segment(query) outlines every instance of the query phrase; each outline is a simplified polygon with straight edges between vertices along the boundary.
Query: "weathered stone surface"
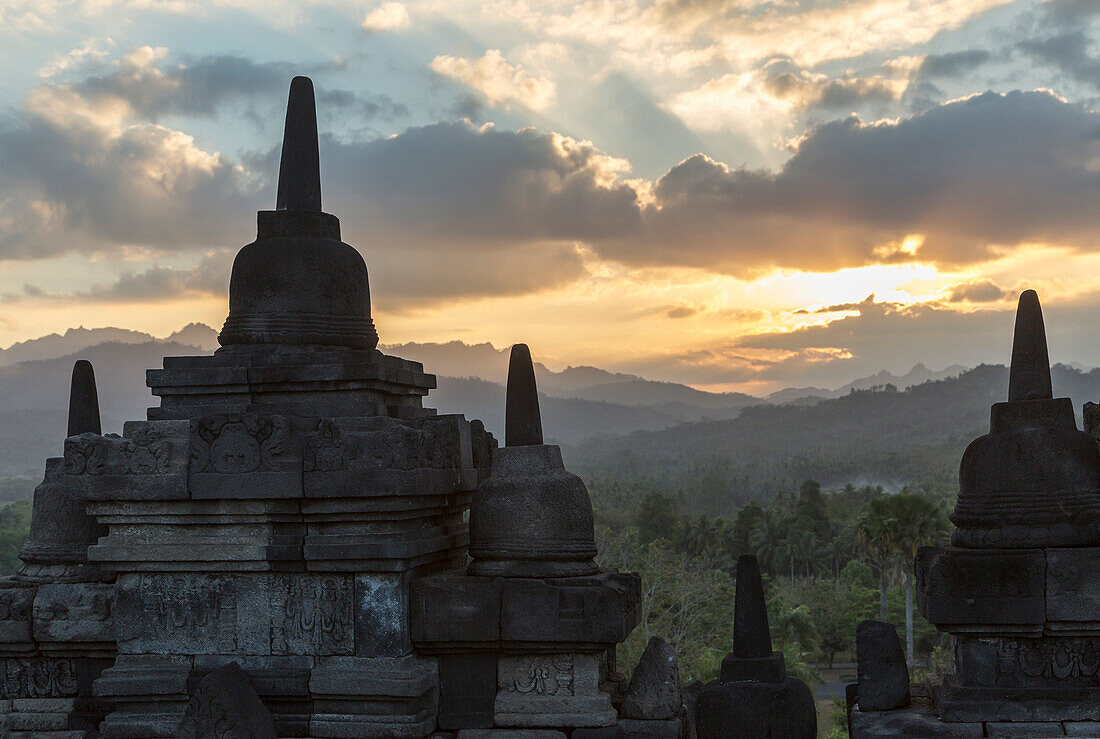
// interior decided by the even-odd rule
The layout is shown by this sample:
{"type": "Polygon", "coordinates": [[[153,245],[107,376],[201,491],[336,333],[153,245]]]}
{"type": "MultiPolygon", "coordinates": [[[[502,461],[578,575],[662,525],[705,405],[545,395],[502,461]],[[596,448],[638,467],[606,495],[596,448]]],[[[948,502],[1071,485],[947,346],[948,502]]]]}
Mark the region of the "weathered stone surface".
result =
{"type": "Polygon", "coordinates": [[[276,737],[275,725],[270,713],[253,688],[239,664],[231,662],[212,672],[202,679],[188,703],[178,731],[178,739],[272,739],[276,737]]]}
{"type": "Polygon", "coordinates": [[[648,643],[633,673],[622,703],[621,717],[633,719],[656,720],[677,718],[683,709],[683,702],[679,685],[679,674],[675,652],[669,644],[659,637],[654,636],[648,643]]]}
{"type": "Polygon", "coordinates": [[[1094,739],[1100,736],[1100,722],[1064,722],[1063,727],[1067,736],[1082,737],[1091,737],[1094,739]]]}
{"type": "Polygon", "coordinates": [[[623,728],[618,723],[612,726],[602,727],[586,727],[574,729],[571,735],[571,739],[625,739],[625,734],[623,728]]]}
{"type": "Polygon", "coordinates": [[[641,598],[639,577],[632,573],[603,572],[591,577],[548,580],[509,578],[504,580],[501,611],[501,639],[505,642],[576,644],[615,644],[625,640],[638,622],[638,609],[641,598]]]}
{"type": "Polygon", "coordinates": [[[858,699],[861,710],[870,711],[891,710],[905,706],[909,700],[909,676],[904,652],[895,628],[891,624],[866,619],[858,625],[856,631],[856,647],[858,667],[858,699]]]}
{"type": "Polygon", "coordinates": [[[1076,637],[1056,636],[1029,638],[960,637],[956,637],[956,663],[959,684],[970,687],[1033,688],[1100,688],[1100,637],[1076,637]]]}
{"type": "Polygon", "coordinates": [[[529,348],[526,344],[514,344],[511,349],[507,382],[506,413],[506,446],[543,445],[543,432],[533,365],[529,348]]]}
{"type": "Polygon", "coordinates": [[[782,655],[772,650],[764,593],[757,560],[754,555],[743,555],[738,559],[735,599],[733,651],[722,660],[720,679],[724,682],[747,680],[781,682],[786,676],[782,655]]]}
{"type": "Polygon", "coordinates": [[[948,684],[944,689],[938,704],[941,719],[950,722],[996,721],[1002,722],[1087,721],[1100,721],[1100,689],[1093,687],[1028,687],[1024,688],[994,687],[974,687],[948,684]]]}
{"type": "Polygon", "coordinates": [[[1095,439],[1077,429],[1070,399],[1052,397],[1044,327],[1039,302],[1034,291],[1025,291],[1020,298],[1014,339],[1008,402],[995,404],[991,410],[990,433],[973,441],[964,453],[960,468],[960,490],[951,519],[957,526],[951,540],[956,546],[999,549],[1098,545],[1100,540],[1100,456],[1095,439]]]}
{"type": "Polygon", "coordinates": [[[610,702],[610,696],[600,690],[601,678],[599,658],[592,654],[539,654],[518,656],[499,656],[494,721],[500,727],[565,727],[606,726],[615,723],[617,715],[610,702]]]}
{"type": "Polygon", "coordinates": [[[321,659],[313,670],[310,680],[310,691],[313,697],[313,713],[310,723],[310,736],[319,737],[423,737],[436,727],[438,704],[437,696],[438,674],[436,662],[409,657],[400,659],[347,657],[338,656],[321,659]]]}
{"type": "Polygon", "coordinates": [[[490,653],[474,654],[441,654],[438,658],[440,681],[440,701],[438,719],[440,728],[447,729],[486,728],[493,726],[495,697],[497,689],[497,655],[490,653]]]}
{"type": "Polygon", "coordinates": [[[274,574],[207,575],[208,574],[129,574],[120,576],[117,586],[116,630],[120,647],[128,652],[176,654],[280,655],[297,654],[328,655],[354,653],[354,587],[351,575],[294,573],[274,574]]]}
{"type": "Polygon", "coordinates": [[[479,643],[494,644],[500,640],[500,614],[505,580],[497,578],[478,578],[452,574],[418,578],[411,583],[410,622],[414,641],[420,646],[479,643]]]}
{"type": "Polygon", "coordinates": [[[622,718],[617,725],[622,731],[622,739],[680,739],[683,732],[683,724],[681,718],[675,718],[659,720],[645,720],[622,718]]]}
{"type": "Polygon", "coordinates": [[[1046,617],[1046,596],[1047,562],[1042,550],[984,550],[950,547],[943,549],[923,547],[918,554],[916,571],[918,602],[921,612],[931,623],[951,632],[959,625],[992,631],[1029,633],[1041,631],[1046,617]]]}
{"type": "Polygon", "coordinates": [[[101,434],[101,429],[98,398],[93,366],[86,360],[76,360],[73,368],[68,409],[68,427],[66,436],[76,436],[84,433],[101,434]]]}
{"type": "Polygon", "coordinates": [[[298,210],[321,211],[321,190],[315,98],[312,81],[308,77],[298,76],[292,79],[288,100],[280,162],[276,210],[298,210]]]}
{"type": "Polygon", "coordinates": [[[1071,549],[1045,549],[1046,565],[1046,617],[1048,621],[1047,629],[1060,631],[1077,630],[1100,631],[1100,548],[1075,548],[1071,549]]]}
{"type": "Polygon", "coordinates": [[[63,469],[66,475],[85,477],[88,500],[166,500],[187,498],[187,469],[190,452],[187,424],[174,421],[150,421],[146,422],[126,422],[123,437],[111,434],[104,436],[85,434],[69,438],[65,441],[63,469]]]}
{"type": "Polygon", "coordinates": [[[0,587],[0,654],[7,655],[33,651],[35,647],[32,634],[32,605],[36,591],[36,587],[0,587]]]}
{"type": "Polygon", "coordinates": [[[189,492],[192,498],[199,499],[254,498],[294,498],[302,496],[302,469],[301,452],[292,441],[287,417],[232,413],[207,416],[191,420],[189,429],[190,439],[189,492]]]}
{"type": "Polygon", "coordinates": [[[909,709],[879,712],[865,711],[854,709],[851,713],[851,739],[913,739],[917,737],[924,739],[964,739],[968,737],[985,737],[983,724],[979,722],[959,723],[947,723],[938,719],[932,710],[925,708],[907,708],[909,709]]]}
{"type": "Polygon", "coordinates": [[[20,550],[20,558],[24,561],[19,575],[25,579],[42,581],[78,579],[87,573],[87,547],[107,532],[105,528],[86,512],[88,489],[85,479],[63,474],[64,461],[60,457],[47,460],[43,482],[36,487],[33,498],[31,525],[28,538],[20,550]]]}
{"type": "Polygon", "coordinates": [[[580,478],[566,471],[558,446],[520,446],[494,449],[492,475],[477,488],[470,512],[470,574],[479,576],[558,577],[589,575],[596,573],[593,514],[588,492],[580,478]]]}
{"type": "Polygon", "coordinates": [[[44,650],[56,649],[72,653],[84,653],[106,651],[113,655],[115,648],[114,624],[112,617],[115,595],[114,584],[92,582],[74,583],[44,584],[37,589],[33,604],[34,634],[44,650]]]}
{"type": "Polygon", "coordinates": [[[751,681],[729,682],[716,681],[709,684],[700,692],[696,706],[696,729],[699,739],[727,739],[732,736],[752,739],[770,737],[788,737],[792,739],[815,739],[817,732],[817,718],[813,695],[805,684],[789,676],[781,682],[757,682],[751,681]]]}
{"type": "Polygon", "coordinates": [[[460,731],[456,734],[457,739],[565,739],[566,735],[559,731],[544,729],[466,729],[460,731]]]}
{"type": "Polygon", "coordinates": [[[985,724],[986,737],[1014,737],[1012,738],[1067,736],[1063,726],[1060,722],[1016,722],[1010,723],[990,722],[985,724]]]}

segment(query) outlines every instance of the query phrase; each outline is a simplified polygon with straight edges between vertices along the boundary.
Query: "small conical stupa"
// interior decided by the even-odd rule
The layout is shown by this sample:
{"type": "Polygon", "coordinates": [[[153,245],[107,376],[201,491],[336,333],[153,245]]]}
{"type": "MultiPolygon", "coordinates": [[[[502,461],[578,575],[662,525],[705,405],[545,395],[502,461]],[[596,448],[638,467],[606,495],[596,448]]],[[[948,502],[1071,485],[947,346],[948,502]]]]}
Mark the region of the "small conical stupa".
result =
{"type": "Polygon", "coordinates": [[[322,211],[316,112],[313,86],[310,78],[298,76],[291,82],[280,165],[276,210],[259,212],[257,240],[241,249],[234,262],[230,284],[230,311],[218,339],[224,350],[277,349],[281,347],[338,347],[373,350],[379,341],[371,316],[368,276],[365,262],[355,249],[341,241],[339,219],[322,211]]]}
{"type": "Polygon", "coordinates": [[[711,682],[700,692],[696,705],[696,728],[699,739],[724,739],[728,737],[812,739],[817,735],[816,710],[813,695],[805,683],[787,675],[782,654],[772,650],[764,592],[757,559],[752,555],[743,555],[738,559],[735,600],[733,651],[723,660],[719,679],[711,682]]]}
{"type": "Polygon", "coordinates": [[[88,360],[78,360],[74,365],[72,374],[68,412],[68,424],[66,436],[74,436],[84,433],[102,434],[97,389],[95,380],[94,369],[88,360]]]}
{"type": "Polygon", "coordinates": [[[1060,546],[1086,546],[1100,544],[1100,460],[1095,439],[1077,428],[1070,398],[1053,398],[1044,322],[1037,293],[1031,289],[1020,295],[1015,325],[1007,402],[997,403],[991,407],[990,432],[969,444],[960,465],[960,489],[952,520],[957,527],[951,539],[955,546],[989,548],[1022,548],[1060,546]]]}
{"type": "Polygon", "coordinates": [[[530,577],[563,577],[589,575],[597,572],[593,514],[590,497],[582,479],[565,470],[559,446],[544,444],[531,352],[524,343],[512,346],[508,376],[505,447],[493,450],[492,475],[479,485],[470,507],[470,575],[530,577]]]}
{"type": "MultiPolygon", "coordinates": [[[[62,457],[47,459],[44,479],[34,491],[29,539],[21,546],[20,557],[23,563],[18,576],[23,579],[57,582],[98,576],[94,568],[88,568],[87,549],[106,533],[106,526],[100,524],[86,512],[86,490],[78,478],[64,473],[62,457]]],[[[101,433],[99,406],[93,366],[86,360],[78,360],[73,367],[69,399],[67,437],[101,433]]]]}

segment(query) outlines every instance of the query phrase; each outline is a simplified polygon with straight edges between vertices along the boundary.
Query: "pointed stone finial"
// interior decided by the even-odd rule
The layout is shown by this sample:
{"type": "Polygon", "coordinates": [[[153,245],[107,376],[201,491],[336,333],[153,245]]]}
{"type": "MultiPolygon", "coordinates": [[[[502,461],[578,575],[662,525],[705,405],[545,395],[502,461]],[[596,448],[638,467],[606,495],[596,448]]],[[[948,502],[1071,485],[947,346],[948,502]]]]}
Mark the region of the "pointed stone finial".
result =
{"type": "Polygon", "coordinates": [[[543,445],[543,438],[541,419],[532,359],[529,348],[526,344],[514,344],[511,350],[507,384],[505,439],[507,447],[520,446],[543,445]]]}
{"type": "Polygon", "coordinates": [[[321,211],[321,194],[316,110],[313,84],[310,78],[302,76],[293,77],[290,89],[281,155],[276,210],[296,210],[321,211]]]}
{"type": "Polygon", "coordinates": [[[733,656],[740,659],[768,657],[772,655],[772,647],[764,594],[757,558],[752,555],[743,555],[738,558],[736,579],[733,656]]]}
{"type": "Polygon", "coordinates": [[[67,436],[73,436],[85,433],[102,434],[97,391],[93,367],[88,360],[78,360],[73,366],[68,413],[68,423],[67,436]]]}
{"type": "Polygon", "coordinates": [[[1008,394],[1008,401],[1047,399],[1053,398],[1048,352],[1042,311],[1037,294],[1034,290],[1026,290],[1020,296],[1015,324],[1008,394]]]}

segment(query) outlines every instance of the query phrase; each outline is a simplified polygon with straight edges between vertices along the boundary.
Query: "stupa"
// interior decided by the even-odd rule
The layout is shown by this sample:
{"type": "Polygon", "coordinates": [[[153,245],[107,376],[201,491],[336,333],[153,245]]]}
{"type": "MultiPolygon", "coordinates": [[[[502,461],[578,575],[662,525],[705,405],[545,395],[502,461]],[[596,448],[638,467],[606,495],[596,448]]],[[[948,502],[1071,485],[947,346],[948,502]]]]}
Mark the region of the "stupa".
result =
{"type": "Polygon", "coordinates": [[[379,353],[370,307],[367,269],[359,253],[340,240],[339,219],[322,211],[313,84],[302,76],[291,82],[276,210],[259,212],[257,240],[240,251],[233,265],[228,315],[213,356],[169,357],[147,380],[161,404],[143,421],[127,422],[122,437],[84,435],[66,446],[65,474],[88,489],[89,510],[108,531],[87,551],[90,562],[117,576],[114,617],[119,657],[95,682],[95,694],[114,706],[101,727],[103,737],[174,737],[191,695],[205,674],[236,661],[272,713],[279,736],[425,736],[436,726],[438,672],[435,661],[413,653],[408,624],[409,586],[412,578],[465,566],[468,531],[463,516],[475,487],[488,470],[493,438],[461,416],[439,416],[421,405],[434,380],[419,364],[379,353]]]}
{"type": "MultiPolygon", "coordinates": [[[[88,491],[83,479],[69,474],[62,457],[47,459],[44,479],[34,492],[30,534],[20,551],[21,566],[15,576],[0,579],[0,736],[53,736],[45,732],[66,732],[58,735],[70,738],[93,736],[108,706],[93,696],[92,681],[113,662],[116,647],[113,631],[114,588],[110,574],[88,563],[87,550],[106,530],[85,512],[88,491]]],[[[100,438],[99,412],[93,367],[84,359],[74,365],[70,394],[66,448],[90,438],[100,438]]]]}
{"type": "Polygon", "coordinates": [[[413,585],[413,638],[418,653],[437,655],[440,672],[440,728],[445,729],[540,729],[563,732],[586,727],[613,727],[620,719],[612,702],[620,693],[614,647],[628,637],[639,619],[640,581],[637,575],[597,569],[591,501],[582,480],[565,470],[559,446],[544,444],[530,349],[521,343],[512,348],[508,378],[505,438],[509,446],[493,450],[492,475],[478,486],[471,508],[471,562],[466,575],[456,572],[418,579],[413,585]]]}
{"type": "Polygon", "coordinates": [[[924,693],[929,699],[898,711],[868,711],[856,704],[852,713],[853,738],[910,735],[935,736],[1100,736],[1100,480],[1100,459],[1095,438],[1077,429],[1070,399],[1053,397],[1043,318],[1036,292],[1028,290],[1019,297],[1007,402],[992,405],[990,432],[969,444],[960,466],[960,491],[952,520],[956,525],[950,545],[920,548],[915,563],[918,605],[928,622],[954,636],[954,677],[924,693]]]}

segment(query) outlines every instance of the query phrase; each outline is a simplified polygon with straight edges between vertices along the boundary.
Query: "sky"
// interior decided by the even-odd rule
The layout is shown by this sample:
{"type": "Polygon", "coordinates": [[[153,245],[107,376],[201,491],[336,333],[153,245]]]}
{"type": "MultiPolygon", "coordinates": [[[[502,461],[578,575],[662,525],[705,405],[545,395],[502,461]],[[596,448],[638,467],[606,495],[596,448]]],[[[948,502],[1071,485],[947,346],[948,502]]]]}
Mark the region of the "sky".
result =
{"type": "Polygon", "coordinates": [[[408,0],[403,2],[340,0],[0,0],[0,346],[76,326],[121,326],[164,336],[193,321],[222,325],[232,256],[255,237],[255,211],[273,207],[283,114],[291,76],[310,75],[317,89],[324,205],[369,265],[374,318],[383,342],[524,342],[551,368],[585,364],[716,390],[762,393],[788,386],[836,386],[870,372],[1008,361],[1015,298],[1033,287],[1043,300],[1053,361],[1100,365],[1100,81],[1100,3],[1095,0],[408,0]]]}

